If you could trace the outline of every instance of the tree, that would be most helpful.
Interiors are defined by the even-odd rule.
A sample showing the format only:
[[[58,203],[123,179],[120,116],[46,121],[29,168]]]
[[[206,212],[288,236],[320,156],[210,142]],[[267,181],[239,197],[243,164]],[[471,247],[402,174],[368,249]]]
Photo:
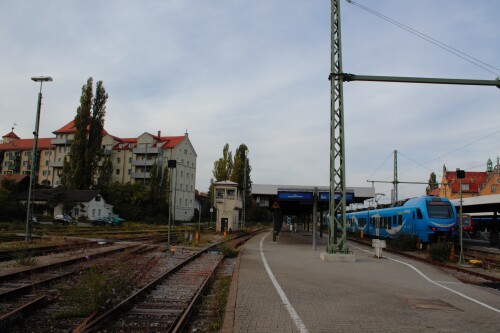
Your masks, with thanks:
[[[61,181],[66,188],[77,189],[88,189],[92,186],[97,175],[98,167],[98,163],[102,156],[102,135],[106,105],[108,95],[105,91],[102,81],[99,81],[96,86],[96,96],[93,95],[93,79],[89,78],[87,82],[82,88],[82,94],[80,100],[80,105],[77,109],[77,113],[74,120],[74,124],[76,131],[70,148],[69,161],[65,161]]]
[[[152,210],[152,215],[155,215],[159,217],[166,217],[168,212],[168,208],[167,195],[169,188],[169,171],[167,167],[163,169],[158,164],[154,163],[150,170],[150,202]]]
[[[214,162],[214,166],[213,175],[216,181],[220,181],[229,180],[231,176],[233,168],[232,152],[229,149],[229,145],[227,142],[223,149],[223,156],[218,160]]]
[[[251,202],[252,202],[251,193],[252,183],[250,175],[251,173],[251,168],[246,153],[249,149],[245,144],[241,144],[236,150],[233,161],[232,153],[229,149],[227,142],[223,149],[223,156],[214,163],[214,168],[213,173],[215,180],[212,177],[209,192],[209,197],[212,203],[213,201],[213,183],[217,181],[229,180],[239,184],[240,189],[245,191],[245,207],[247,210],[252,207]]]
[[[241,189],[246,189],[245,195],[248,196],[250,195],[252,182],[250,177],[251,169],[249,162],[248,156],[246,156],[246,152],[248,152],[248,148],[245,144],[241,144],[236,150],[234,158],[233,166],[231,175],[230,180],[234,182],[238,183]],[[244,167],[246,163],[246,168]],[[246,177],[244,176],[246,172]]]
[[[113,169],[112,166],[112,162],[110,158],[105,158],[100,166],[98,166],[97,188],[101,190],[105,190],[109,188],[111,182]]]
[[[434,189],[438,188],[438,184],[436,179],[436,175],[433,171],[430,175],[427,188],[426,189],[426,194],[429,195]]]

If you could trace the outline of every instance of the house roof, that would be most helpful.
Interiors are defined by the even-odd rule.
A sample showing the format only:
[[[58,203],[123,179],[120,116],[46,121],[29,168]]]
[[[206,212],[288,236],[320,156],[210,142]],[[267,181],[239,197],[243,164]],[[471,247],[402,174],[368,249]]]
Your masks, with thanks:
[[[14,182],[17,184],[18,184],[24,181],[27,185],[29,181],[29,177],[28,175],[18,174],[10,174],[8,175],[0,175],[0,188],[2,188],[2,180],[9,180]]]
[[[34,139],[15,139],[7,143],[0,143],[0,151],[19,150],[29,150],[33,148]],[[49,149],[52,147],[51,142],[52,138],[39,138],[37,146],[38,150],[45,149]]]
[[[161,146],[161,148],[167,149],[169,148],[173,148],[176,146],[185,139],[185,136],[171,136],[169,137],[161,137],[160,139],[161,142],[166,141]]]
[[[484,183],[487,180],[488,174],[487,172],[478,172],[467,171],[465,174],[465,178],[462,179],[462,184],[468,184],[468,190],[462,186],[462,193],[478,193],[480,188]],[[452,192],[456,193],[460,192],[460,179],[456,178],[456,171],[446,171],[446,179],[452,190]]]
[[[238,183],[227,180],[223,181],[214,182],[214,186],[229,186],[238,187],[239,185]]]
[[[51,133],[58,135],[56,134],[63,134],[74,133],[76,132],[76,128],[74,122],[74,120],[71,121],[59,129]],[[103,127],[102,133],[101,133],[103,136],[108,134],[106,130]],[[87,132],[89,130],[88,126],[87,128]]]
[[[3,136],[3,138],[9,138],[20,139],[12,130],[11,132]]]
[[[6,179],[11,180],[17,182],[19,182],[26,178],[30,178],[29,177],[28,175],[20,174],[9,174],[5,175],[0,175],[0,181]]]
[[[100,195],[100,190],[69,190],[65,192],[66,200],[73,202],[88,202],[98,195]],[[34,201],[46,201],[50,199],[52,195],[53,191],[52,189],[36,189],[34,192]],[[19,194],[18,199],[23,200],[27,200],[28,196],[28,190],[27,190]]]

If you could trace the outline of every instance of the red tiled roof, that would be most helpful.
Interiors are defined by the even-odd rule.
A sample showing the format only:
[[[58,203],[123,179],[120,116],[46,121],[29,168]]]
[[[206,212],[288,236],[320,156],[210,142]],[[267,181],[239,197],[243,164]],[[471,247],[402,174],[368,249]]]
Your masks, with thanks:
[[[0,175],[0,181],[4,179],[6,179],[11,180],[17,183],[21,182],[24,179],[30,176],[22,174],[10,174],[8,175]]]
[[[66,134],[75,133],[76,131],[74,120],[71,121],[62,127],[58,130],[54,131],[53,134]],[[101,135],[103,136],[108,134],[108,132],[103,128]]]
[[[465,178],[462,179],[462,184],[469,184],[469,189],[467,190],[462,187],[462,193],[478,193],[481,186],[486,180],[488,176],[487,172],[473,172],[465,171]],[[446,171],[446,178],[447,182],[451,185],[452,192],[456,193],[460,192],[460,180],[456,178],[456,171]]]
[[[21,150],[29,150],[33,148],[34,139],[15,139],[8,143],[4,143],[0,144],[0,151]],[[42,149],[52,149],[51,140],[55,138],[39,138],[37,146],[39,150]]]
[[[62,127],[58,130],[54,131],[53,134],[57,134],[72,133],[76,132],[76,129],[74,125],[74,120],[71,121]]]
[[[430,190],[429,196],[439,196],[440,189],[438,188],[433,189],[431,192]]]
[[[20,139],[12,130],[11,132],[3,136],[5,138],[9,138]]]
[[[185,136],[173,136],[169,137],[161,137],[161,140],[162,142],[167,141],[161,145],[161,148],[165,149],[169,148],[173,148],[185,139]]]

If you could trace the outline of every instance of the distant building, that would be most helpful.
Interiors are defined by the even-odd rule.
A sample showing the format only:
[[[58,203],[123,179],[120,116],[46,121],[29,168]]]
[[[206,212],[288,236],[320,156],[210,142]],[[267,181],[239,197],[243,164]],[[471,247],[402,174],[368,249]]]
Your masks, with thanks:
[[[465,177],[460,181],[456,175],[456,171],[448,171],[445,165],[443,165],[443,175],[440,186],[438,191],[438,195],[450,199],[456,199],[460,197],[460,184],[462,184],[462,198],[495,194],[500,194],[500,167],[498,157],[497,159],[497,163],[494,168],[491,159],[488,159],[487,166],[487,170],[483,172],[471,171],[465,171]]]
[[[177,160],[177,167],[172,170],[172,192],[175,186],[175,220],[188,221],[193,218],[195,205],[196,163],[197,155],[187,133],[182,136],[162,136],[159,130],[156,135],[145,132],[136,138],[122,138],[114,136],[103,130],[102,146],[104,150],[103,158],[109,158],[112,163],[112,182],[127,183],[141,183],[147,186],[151,177],[150,170],[154,163],[163,168],[167,165],[167,160]],[[39,138],[36,166],[36,184],[55,187],[61,185],[61,178],[64,162],[68,157],[70,148],[76,130],[73,120],[54,132],[55,138]],[[21,139],[13,131],[3,136],[0,145],[0,175],[30,175],[31,165],[31,154],[33,147],[33,139]]]

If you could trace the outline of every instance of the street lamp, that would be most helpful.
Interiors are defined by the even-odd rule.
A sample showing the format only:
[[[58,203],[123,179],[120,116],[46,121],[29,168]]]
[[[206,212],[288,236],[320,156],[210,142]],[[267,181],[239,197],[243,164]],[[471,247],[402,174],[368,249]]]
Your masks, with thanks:
[[[246,227],[245,226],[246,216],[246,197],[247,177],[247,160],[248,150],[245,150],[244,152],[245,156],[244,163],[244,181],[243,188],[244,186],[243,194],[243,198],[242,217],[242,228]]]
[[[27,209],[26,228],[26,232],[25,241],[31,241],[32,224],[33,212],[32,203],[34,195],[35,183],[36,183],[35,176],[35,164],[37,160],[37,150],[39,131],[39,125],[41,108],[42,100],[42,86],[43,82],[49,82],[53,80],[50,76],[41,76],[39,77],[32,77],[31,79],[36,82],[40,82],[40,89],[38,97],[37,111],[36,115],[35,130],[33,133],[34,137],[33,150],[32,148],[30,171],[30,179],[28,196]]]
[[[175,209],[175,202],[172,202],[175,200],[175,196],[176,195],[172,196],[172,169],[176,169],[177,165],[177,160],[168,160],[167,163],[167,167],[171,170],[169,171],[170,189],[170,204],[168,217],[167,242],[166,254],[171,256],[171,244],[170,239],[171,227],[172,209]]]

